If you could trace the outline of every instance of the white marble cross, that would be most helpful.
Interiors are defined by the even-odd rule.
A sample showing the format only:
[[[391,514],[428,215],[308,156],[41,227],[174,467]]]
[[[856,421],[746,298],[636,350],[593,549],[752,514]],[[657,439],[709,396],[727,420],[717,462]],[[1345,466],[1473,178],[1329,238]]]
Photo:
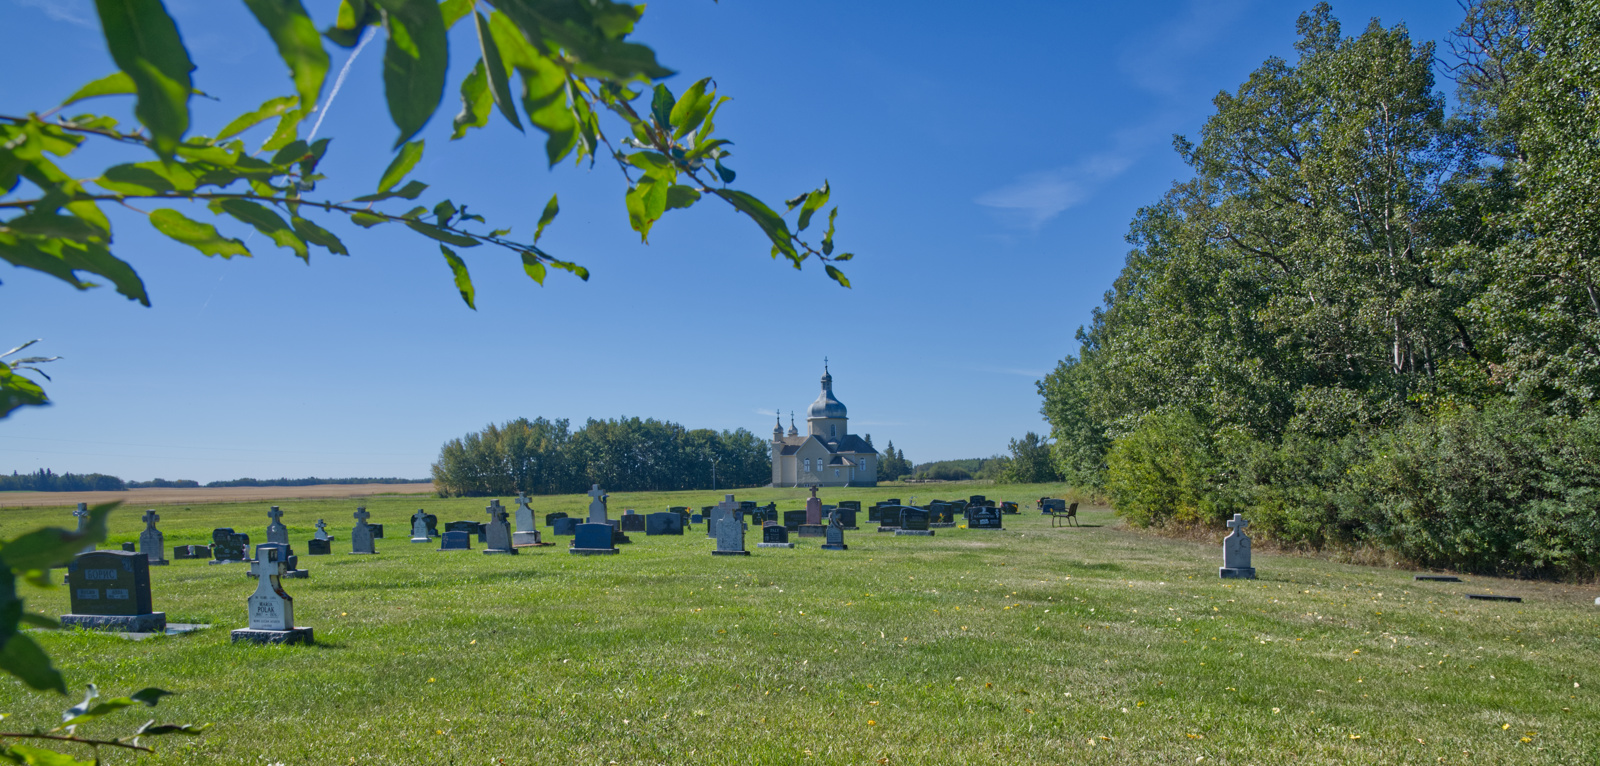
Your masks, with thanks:
[[[281,550],[275,547],[262,549],[260,558],[251,564],[251,571],[258,576],[258,589],[248,598],[249,624],[250,629],[281,631],[290,629],[294,626],[293,609],[293,599],[281,589],[281,577],[287,570],[286,562],[279,560]]]
[[[589,508],[589,515],[587,521],[591,523],[607,523],[607,513],[605,501],[606,494],[596,483],[587,494],[593,498]]]
[[[78,503],[76,508],[72,514],[78,519],[78,531],[82,531],[88,524],[89,514],[86,503]]]

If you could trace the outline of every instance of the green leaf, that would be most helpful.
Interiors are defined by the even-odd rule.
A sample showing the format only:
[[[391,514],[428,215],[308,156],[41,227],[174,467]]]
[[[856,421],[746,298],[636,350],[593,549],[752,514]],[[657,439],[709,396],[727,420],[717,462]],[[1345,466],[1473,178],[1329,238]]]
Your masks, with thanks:
[[[100,228],[75,216],[66,216],[40,209],[0,223],[14,232],[40,237],[57,237],[69,239],[77,242],[102,241],[106,238],[106,233]]]
[[[456,287],[465,303],[474,310],[475,291],[465,264],[451,249],[441,244],[440,249],[452,271]]]
[[[383,173],[378,186],[378,193],[387,192],[402,180],[412,169],[421,158],[424,150],[424,140],[418,140],[404,145]]]
[[[388,222],[388,220],[380,216],[371,213],[363,212],[357,212],[350,215],[352,222],[364,228],[371,228],[377,225]]]
[[[562,68],[541,57],[518,67],[523,83],[523,106],[533,124],[547,134],[546,149],[549,166],[553,166],[570,153],[577,144],[579,133],[577,120],[568,102],[566,73]]]
[[[439,4],[446,28],[452,28],[462,18],[472,11],[476,0],[444,0]]]
[[[324,31],[324,36],[336,44],[348,49],[356,46],[367,26],[381,22],[381,15],[369,0],[341,0],[337,13],[335,25]]]
[[[676,138],[682,138],[700,126],[709,112],[716,97],[714,92],[708,94],[704,91],[711,78],[703,78],[692,85],[676,102],[670,112],[669,118],[674,127],[672,132]]]
[[[851,285],[849,281],[841,271],[830,264],[824,266],[828,276],[845,288],[850,288]]]
[[[751,217],[768,237],[776,249],[797,263],[801,259],[793,244],[792,237],[783,219],[760,200],[746,193],[727,189],[716,189],[714,193],[727,200],[739,211]]]
[[[469,128],[480,128],[486,126],[493,101],[488,89],[486,70],[484,62],[481,58],[467,77],[463,79],[460,88],[462,109],[453,120],[452,141],[464,137]]]
[[[207,256],[221,256],[226,259],[236,255],[250,257],[250,253],[241,240],[223,237],[214,226],[192,220],[173,209],[158,209],[150,213],[151,224],[158,231],[172,239],[195,248]]]
[[[199,181],[184,164],[178,163],[151,162],[117,165],[107,169],[101,178],[95,179],[96,184],[117,193],[149,196],[169,193],[175,191],[186,192],[195,190]]]
[[[0,558],[15,572],[41,571],[63,566],[87,546],[103,541],[106,535],[106,518],[121,502],[89,506],[89,520],[82,533],[55,527],[36,529],[9,541],[0,542]]]
[[[120,294],[148,306],[149,300],[142,281],[129,265],[113,256],[101,242],[76,242],[60,238],[18,237],[0,230],[0,258],[20,267],[29,268],[54,276],[81,290],[93,287],[97,285],[79,280],[74,272],[85,271],[110,279]]]
[[[482,13],[474,13],[475,25],[482,52],[490,92],[497,107],[504,117],[519,131],[523,130],[513,99],[508,70],[490,28],[488,19]]]
[[[442,102],[448,59],[448,42],[442,13],[433,0],[374,0],[386,13],[384,17],[388,35],[384,61],[385,93],[391,117],[400,132],[395,148],[411,140],[425,125]]]
[[[98,761],[80,761],[66,754],[28,745],[17,744],[10,746],[7,754],[21,760],[12,761],[27,766],[98,766]]]
[[[291,215],[291,225],[296,234],[306,242],[320,246],[334,254],[341,255],[349,255],[348,250],[337,237],[314,222],[296,215]]]
[[[522,252],[521,258],[525,272],[537,283],[542,286],[546,275],[546,267],[536,254],[527,252]]]
[[[23,601],[16,596],[16,578],[6,563],[0,560],[0,647],[16,633],[20,623],[24,617]],[[9,366],[0,362],[0,367],[9,372]]]
[[[251,128],[268,119],[281,116],[295,108],[300,101],[297,96],[284,96],[271,99],[263,103],[258,109],[241,115],[228,123],[216,137],[216,141],[223,141]]]
[[[280,56],[288,66],[298,94],[302,112],[307,114],[316,107],[329,65],[329,59],[316,28],[299,0],[244,0],[247,6],[273,39]]]
[[[91,98],[110,95],[121,95],[132,94],[136,92],[134,81],[124,71],[115,73],[86,84],[62,102],[60,106],[64,107]]]
[[[357,197],[354,201],[365,202],[374,202],[398,197],[410,200],[416,199],[422,192],[428,188],[427,184],[415,180],[411,180],[398,190]]]
[[[170,159],[189,126],[188,98],[192,89],[191,73],[195,68],[188,55],[176,25],[159,0],[96,0],[96,6],[109,51],[118,68],[133,80],[137,97],[135,116],[150,132],[154,148],[163,159]]]
[[[669,187],[666,202],[666,209],[689,208],[701,198],[701,193],[693,187],[674,184]]]
[[[651,105],[651,116],[660,129],[667,133],[671,133],[673,129],[672,114],[676,100],[670,90],[663,84],[657,84],[654,88]]]
[[[731,183],[736,179],[736,172],[726,167],[719,160],[714,163],[715,170],[724,184]]]
[[[695,137],[695,142],[697,146],[706,141],[706,139],[714,133],[714,121],[716,114],[722,104],[730,100],[730,97],[723,96],[716,99],[705,117],[701,126]]]
[[[6,417],[13,411],[24,406],[44,406],[49,404],[48,398],[40,386],[24,376],[15,373],[7,367],[0,365],[0,418]]]
[[[280,167],[299,162],[310,154],[310,147],[306,142],[296,139],[279,148],[271,159],[271,164]]]
[[[824,255],[830,255],[834,248],[833,240],[835,232],[835,221],[837,213],[837,206],[830,209],[828,220],[828,225],[826,233],[822,241],[822,251]]]
[[[413,220],[406,220],[405,225],[415,231],[438,241],[462,247],[472,247],[477,246],[482,243],[471,237],[463,235],[429,224]]]
[[[565,270],[577,276],[582,280],[587,281],[590,275],[588,270],[584,267],[573,263],[553,258],[546,254],[541,252],[541,257],[551,266]]]
[[[554,220],[559,212],[559,208],[557,195],[553,194],[543,211],[537,226],[534,241],[537,244],[545,227]]]
[[[22,633],[13,634],[0,650],[0,669],[10,673],[33,689],[66,693],[65,683],[61,673],[51,666],[49,658],[30,637]]]
[[[267,236],[280,246],[290,249],[303,260],[309,262],[309,252],[305,243],[277,213],[262,205],[251,201],[238,199],[226,199],[212,204],[213,208],[252,226],[259,232]]]
[[[651,176],[646,176],[626,193],[625,200],[631,227],[641,233],[641,240],[647,244],[649,230],[665,211],[668,191],[670,182],[661,182]]]
[[[803,231],[808,227],[812,216],[816,211],[826,204],[831,193],[828,182],[825,180],[823,188],[811,192],[807,195],[798,220],[797,230]]]

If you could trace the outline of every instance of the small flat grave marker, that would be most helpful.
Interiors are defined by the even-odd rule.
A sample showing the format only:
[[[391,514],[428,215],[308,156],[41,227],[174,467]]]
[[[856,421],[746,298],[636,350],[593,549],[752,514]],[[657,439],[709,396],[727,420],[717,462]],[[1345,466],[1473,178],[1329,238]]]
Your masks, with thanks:
[[[1445,582],[1462,582],[1459,577],[1443,575],[1416,575],[1413,580],[1420,581]]]
[[[437,551],[441,552],[448,551],[471,550],[472,533],[461,530],[452,530],[448,529],[441,537],[441,544]]]
[[[248,598],[249,628],[231,631],[231,641],[235,643],[244,642],[262,644],[281,644],[314,643],[313,630],[309,627],[294,626],[293,599],[282,589],[281,579],[285,574],[288,565],[279,558],[284,549],[268,544],[258,549],[258,559],[252,563],[252,574],[258,578],[257,590]]]
[[[72,613],[62,616],[60,622],[65,627],[139,633],[164,632],[166,625],[166,614],[152,611],[148,557],[144,554],[118,550],[81,553],[68,565],[67,582],[69,588]]]
[[[1523,598],[1516,596],[1490,594],[1465,594],[1465,598],[1472,600],[1501,601],[1510,602],[1522,602]]]

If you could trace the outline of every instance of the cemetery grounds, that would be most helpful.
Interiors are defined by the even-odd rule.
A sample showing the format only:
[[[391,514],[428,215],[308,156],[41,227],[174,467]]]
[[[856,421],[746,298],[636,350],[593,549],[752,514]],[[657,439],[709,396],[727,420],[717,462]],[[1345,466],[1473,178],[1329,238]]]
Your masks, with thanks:
[[[681,537],[633,534],[618,556],[574,556],[541,525],[548,547],[498,557],[409,543],[409,515],[421,506],[447,520],[486,520],[486,499],[376,496],[362,501],[386,533],[375,557],[348,554],[355,499],[279,501],[307,580],[285,580],[299,623],[316,629],[311,647],[230,646],[228,630],[246,625],[247,567],[184,560],[152,569],[154,607],[176,623],[212,623],[212,630],[139,642],[82,632],[35,633],[73,686],[95,682],[106,695],[123,695],[152,684],[179,693],[151,711],[137,710],[84,727],[80,735],[121,736],[152,714],[163,722],[213,723],[203,737],[157,740],[155,757],[110,751],[107,763],[260,764],[806,763],[1369,764],[1571,764],[1600,762],[1600,615],[1593,587],[1464,577],[1465,583],[1415,583],[1412,572],[1256,551],[1257,581],[1219,580],[1220,544],[1159,538],[1121,528],[1107,508],[1079,510],[1083,527],[1054,528],[1032,508],[1040,495],[1064,496],[1066,486],[954,485],[824,490],[823,501],[862,500],[861,530],[846,533],[847,552],[818,551],[821,539],[794,539],[796,549],[760,549],[754,526],[745,539],[749,557],[717,557],[701,523]],[[876,533],[864,507],[915,492],[921,501],[981,494],[1020,503],[1002,531],[941,529],[931,538]],[[167,546],[209,543],[212,528],[230,526],[264,542],[268,502],[158,507]],[[0,685],[5,730],[51,727],[72,700],[30,691],[7,678]],[[613,494],[610,515],[715,504],[723,492]],[[68,507],[0,510],[0,537],[44,524],[72,526]],[[24,586],[28,609],[54,616],[68,611],[66,589]],[[115,511],[106,548],[137,539],[143,507]],[[804,490],[752,489],[734,495],[787,510],[803,507]],[[588,496],[534,497],[534,512],[584,516]],[[331,556],[308,557],[305,546],[319,517],[336,537]],[[1521,595],[1523,603],[1467,601],[1468,592]]]

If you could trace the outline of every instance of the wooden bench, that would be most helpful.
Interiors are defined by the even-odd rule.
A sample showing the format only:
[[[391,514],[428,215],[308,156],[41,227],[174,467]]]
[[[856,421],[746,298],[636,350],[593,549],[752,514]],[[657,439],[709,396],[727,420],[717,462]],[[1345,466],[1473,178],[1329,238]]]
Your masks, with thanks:
[[[1074,502],[1068,506],[1065,510],[1052,510],[1048,512],[1052,519],[1052,527],[1061,526],[1064,520],[1071,523],[1074,526],[1079,526],[1076,517],[1078,503]]]

